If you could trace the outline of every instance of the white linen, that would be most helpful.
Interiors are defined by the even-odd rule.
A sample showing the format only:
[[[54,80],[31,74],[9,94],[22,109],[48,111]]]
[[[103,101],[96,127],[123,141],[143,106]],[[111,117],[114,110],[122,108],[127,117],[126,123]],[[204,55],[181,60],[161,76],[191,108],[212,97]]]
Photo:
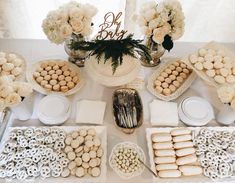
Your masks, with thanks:
[[[152,126],[178,126],[179,119],[178,118],[178,110],[177,103],[173,102],[169,102],[158,100],[154,100],[152,101],[154,102],[150,103],[150,121]]]
[[[100,124],[101,125],[103,124],[103,120],[105,111],[106,103],[102,101],[83,100],[82,100],[81,100],[77,102],[77,108],[76,119],[76,123],[96,124]]]

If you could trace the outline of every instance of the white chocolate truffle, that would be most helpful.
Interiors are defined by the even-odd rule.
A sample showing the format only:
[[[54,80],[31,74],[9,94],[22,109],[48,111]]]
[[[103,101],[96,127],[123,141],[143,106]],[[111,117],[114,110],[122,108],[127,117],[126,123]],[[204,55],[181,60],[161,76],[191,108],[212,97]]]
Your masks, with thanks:
[[[55,70],[49,70],[48,73],[49,75],[53,75],[55,72]]]
[[[204,61],[212,62],[214,59],[213,55],[209,54],[206,54],[204,58],[206,60]]]
[[[203,70],[203,64],[201,62],[197,62],[194,66],[197,70]]]
[[[190,55],[189,59],[192,64],[196,63],[198,60],[198,56],[194,54]]]
[[[170,65],[168,68],[172,70],[172,71],[175,70],[176,67],[174,65]]]
[[[59,75],[61,75],[63,73],[62,70],[58,69],[57,71],[56,69],[56,74]]]
[[[168,86],[168,83],[164,82],[163,84],[162,82],[162,87],[164,88],[168,88],[169,84]]]
[[[219,69],[224,67],[224,64],[221,62],[215,62],[214,64],[214,68]]]
[[[46,86],[44,85],[48,84],[48,81],[44,80],[43,79],[40,83],[41,86]]]
[[[154,83],[155,85],[156,86],[161,86],[161,81],[157,80],[156,79]]]
[[[228,69],[224,68],[221,68],[220,71],[221,75],[225,77],[228,76],[229,72]]]
[[[161,81],[162,83],[164,81],[164,77],[160,76],[156,78],[158,79],[157,80]]]
[[[209,62],[207,61],[203,63],[203,66],[204,68],[210,70],[208,69],[213,69],[213,65],[214,66],[212,62]]]
[[[41,77],[37,77],[36,80],[39,84],[43,79],[43,77],[39,76]]]
[[[203,57],[198,57],[197,61],[202,63],[206,61],[205,60]]]
[[[171,90],[171,94],[172,93],[176,91],[176,87],[174,85],[170,85],[169,88]]]
[[[53,70],[52,69],[52,67],[50,66],[48,66],[44,69],[47,71]]]
[[[176,71],[181,72],[182,72],[183,69],[181,67],[177,67],[176,70]]]
[[[209,77],[214,77],[215,75],[215,70],[213,69],[209,70],[207,70],[206,73]]]
[[[201,48],[200,50],[199,48],[198,54],[202,57],[203,57],[207,54],[207,50],[203,48]]]
[[[225,83],[225,78],[223,76],[217,75],[214,77],[214,80],[218,83],[222,84]]]
[[[39,73],[41,74],[39,75],[44,76],[49,75],[46,73],[48,72],[44,70]]]
[[[218,55],[217,55],[215,56],[214,57],[214,61],[217,62],[222,62],[222,56]]]
[[[173,75],[178,76],[179,72],[175,70],[172,72]]]
[[[15,66],[11,63],[5,63],[2,65],[2,69],[5,71],[11,71],[14,67]]]
[[[162,93],[163,89],[161,86],[156,86],[156,88],[155,88],[157,92]]]
[[[53,86],[53,90],[55,91],[59,91],[60,87],[60,86],[61,85],[57,84]]]
[[[45,80],[49,81],[51,78],[51,76],[49,75],[45,75],[44,78]]]
[[[171,74],[172,72],[172,70],[168,68],[166,70],[165,68],[165,72],[168,74]]]
[[[165,78],[169,76],[168,75],[166,72],[162,72],[160,75]]]
[[[173,85],[178,88],[180,85],[179,81],[175,81],[174,80]]]
[[[169,77],[173,82],[176,78],[176,76],[174,75],[170,75]],[[235,70],[235,69],[234,68],[234,70]]]
[[[20,67],[16,67],[10,72],[14,75],[17,76],[21,74],[22,73],[22,69]]]
[[[173,81],[169,78],[166,78],[165,81],[165,82],[169,84]]]
[[[235,81],[235,76],[234,75],[230,75],[226,77],[226,81],[229,83],[234,83]]]
[[[168,88],[164,88],[163,90],[163,94],[168,95],[172,94],[171,93],[171,90]]]

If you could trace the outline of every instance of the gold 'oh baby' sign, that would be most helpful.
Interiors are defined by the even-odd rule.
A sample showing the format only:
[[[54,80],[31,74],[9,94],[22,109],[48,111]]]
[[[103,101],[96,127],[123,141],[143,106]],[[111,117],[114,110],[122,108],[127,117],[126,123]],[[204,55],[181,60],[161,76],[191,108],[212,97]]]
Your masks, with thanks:
[[[116,38],[114,39],[121,40],[124,36],[124,34],[128,31],[124,30],[119,30],[121,25],[120,16],[121,18],[122,12],[120,12],[115,16],[116,15],[112,12],[108,12],[104,17],[104,22],[99,26],[101,29],[98,33],[96,39],[101,40],[107,39],[111,39]]]

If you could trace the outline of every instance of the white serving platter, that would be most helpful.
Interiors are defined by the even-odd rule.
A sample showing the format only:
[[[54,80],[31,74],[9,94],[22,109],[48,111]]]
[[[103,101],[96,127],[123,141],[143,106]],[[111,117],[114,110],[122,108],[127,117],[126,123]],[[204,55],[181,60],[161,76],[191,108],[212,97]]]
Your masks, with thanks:
[[[40,93],[45,94],[43,95],[56,94],[66,95],[65,96],[71,95],[75,93],[81,89],[84,85],[85,84],[85,80],[83,76],[79,67],[74,64],[67,62],[67,64],[69,67],[70,68],[76,72],[79,79],[79,83],[77,83],[75,87],[71,89],[66,92],[59,92],[51,91],[47,90],[37,83],[33,77],[33,74],[36,70],[42,63],[46,63],[49,61],[60,62],[64,62],[64,60],[56,59],[50,59],[46,60],[42,60],[34,64],[30,67],[29,66],[26,72],[26,78],[28,82],[32,84],[33,89]]]
[[[218,88],[219,87],[224,84],[222,84],[216,83],[214,79],[208,76],[207,75],[203,70],[201,71],[196,69],[192,63],[189,60],[190,55],[188,56],[182,60],[184,62],[196,72],[199,77],[200,77],[206,82],[210,85],[211,85]],[[211,42],[210,42],[201,48],[209,49],[220,50],[221,50],[225,52],[225,55],[230,57],[234,65],[235,63],[235,54],[223,45],[213,41]],[[196,52],[193,53],[198,54],[198,48]],[[230,84],[228,83],[223,83],[226,84]]]
[[[185,177],[187,176],[182,176],[178,178],[173,178],[167,179],[169,178],[163,178],[151,176],[153,177],[153,182],[162,183],[220,183],[224,182],[225,183],[232,182],[234,183],[235,181],[235,177],[223,179],[220,179],[216,181],[214,181],[203,175],[196,175],[198,176],[193,176]],[[169,132],[176,128],[146,128],[146,135],[148,151],[149,152],[150,166],[151,170],[156,174],[156,170],[154,160],[154,156],[152,146],[151,134],[158,132]],[[186,127],[191,130],[192,130],[192,136],[193,138],[197,135],[201,128],[206,128],[211,130],[220,131],[225,131],[223,130],[230,131],[235,131],[235,127]]]
[[[176,61],[182,61],[183,63],[182,59],[178,58],[168,58],[162,63],[161,63],[160,67],[157,68],[149,78],[148,80],[147,89],[155,96],[160,99],[165,101],[169,101],[173,100],[177,98],[185,92],[190,86],[194,80],[195,80],[196,76],[195,72],[192,72],[189,76],[183,83],[175,92],[168,96],[166,96],[157,92],[154,87],[154,83],[156,79],[161,73],[164,70],[172,63]]]
[[[83,176],[85,177],[79,178],[74,176],[70,176],[65,178],[61,177],[55,178],[52,177],[44,179],[37,177],[36,179],[19,181],[20,180],[14,179],[9,180],[5,179],[0,179],[0,182],[9,182],[16,183],[23,182],[44,183],[72,183],[76,182],[77,183],[103,183],[106,181],[107,173],[107,164],[106,166],[107,158],[107,128],[104,126],[52,126],[51,128],[55,127],[63,130],[67,133],[77,130],[81,129],[85,129],[94,128],[96,131],[98,136],[101,140],[101,146],[103,150],[103,155],[101,159],[101,166],[100,164],[101,169],[101,173],[99,177]],[[26,127],[9,127],[6,131],[2,139],[0,146],[0,151],[2,151],[3,147],[9,136],[9,134],[12,130],[19,129],[25,129],[33,126],[30,126]],[[36,126],[38,127],[34,127],[34,128],[45,127],[47,126]]]

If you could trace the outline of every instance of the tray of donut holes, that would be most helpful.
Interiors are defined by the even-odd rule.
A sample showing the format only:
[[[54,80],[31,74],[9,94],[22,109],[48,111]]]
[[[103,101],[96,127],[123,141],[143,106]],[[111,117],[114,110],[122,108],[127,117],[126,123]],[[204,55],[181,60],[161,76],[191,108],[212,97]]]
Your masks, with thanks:
[[[82,77],[81,70],[75,65],[69,62],[61,60],[56,59],[52,60],[53,59],[49,60],[46,60],[40,61],[35,64],[27,70],[26,75],[27,80],[33,85],[34,90],[38,91],[40,93],[47,95],[53,93],[59,93],[63,95],[69,95],[73,94],[79,90],[84,84],[84,78]]]
[[[191,68],[190,68],[178,58],[172,58],[170,59],[166,59],[165,62],[161,63],[160,67],[155,70],[148,80],[148,83],[147,87],[150,92],[154,95],[160,99],[167,101],[169,101],[175,99],[180,96],[183,92],[187,90],[188,88],[192,83],[196,77],[196,75]]]
[[[195,155],[196,150],[192,141],[193,137],[192,132],[190,128],[147,128],[146,131],[147,142],[149,153],[151,169],[155,172],[156,176],[153,178],[159,182],[169,180],[169,182],[176,182],[177,178],[181,182],[185,181],[194,182],[198,182],[199,178],[205,178],[203,175],[203,170],[198,161],[196,154]]]
[[[208,84],[218,87],[225,84],[235,84],[235,64],[234,62],[235,58],[235,54],[234,54],[224,46],[215,42],[210,42],[202,48],[198,49],[195,53],[190,54],[184,61],[186,63],[192,68],[193,68],[198,75],[200,77],[205,80]]]

